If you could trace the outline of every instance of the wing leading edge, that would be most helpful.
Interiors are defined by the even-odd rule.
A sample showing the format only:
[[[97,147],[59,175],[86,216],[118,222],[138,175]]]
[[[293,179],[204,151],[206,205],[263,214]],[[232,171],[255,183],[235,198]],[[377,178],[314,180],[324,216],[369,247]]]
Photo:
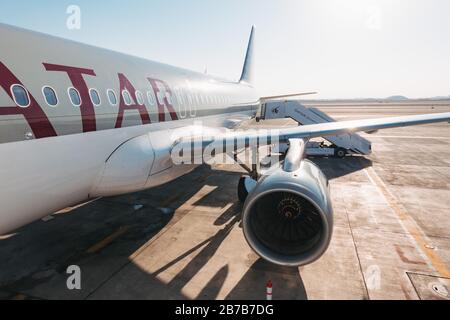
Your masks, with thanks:
[[[357,120],[324,123],[302,126],[298,128],[290,128],[280,130],[282,137],[287,139],[296,137],[301,138],[308,138],[323,137],[356,132],[364,132],[392,128],[403,127],[419,125],[442,122],[450,122],[450,112],[448,113],[430,114],[407,116]]]
[[[277,142],[286,142],[290,139],[297,138],[309,139],[319,137],[324,137],[356,132],[365,132],[384,129],[419,125],[442,122],[450,122],[450,113],[440,113],[438,114],[429,114],[408,116],[392,117],[334,122],[307,125],[290,128],[281,128],[266,130],[228,131],[220,135],[199,135],[181,138],[174,145],[178,148],[187,147],[194,144],[198,147],[204,148],[212,143],[220,142],[227,145],[248,146],[255,145],[255,140],[259,146],[271,144]]]

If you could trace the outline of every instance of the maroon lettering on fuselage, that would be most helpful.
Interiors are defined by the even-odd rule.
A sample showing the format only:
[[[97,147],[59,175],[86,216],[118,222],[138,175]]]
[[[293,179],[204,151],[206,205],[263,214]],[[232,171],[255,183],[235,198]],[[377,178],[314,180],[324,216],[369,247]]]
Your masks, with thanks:
[[[21,85],[27,90],[30,99],[30,103],[28,107],[10,106],[0,106],[0,116],[5,115],[22,115],[32,130],[35,138],[43,138],[57,136],[56,131],[44,111],[30,92],[14,74],[0,61],[0,85],[12,100],[15,100],[10,90],[13,85]],[[89,88],[83,76],[96,76],[95,70],[89,69],[54,64],[42,63],[46,70],[66,73],[74,88],[80,93],[81,103],[80,109],[83,132],[87,132],[96,131],[96,119],[94,106],[90,97]],[[122,128],[124,115],[126,110],[138,110],[143,124],[150,124],[151,120],[144,101],[138,101],[135,88],[124,74],[120,73],[118,75],[120,89],[119,110],[116,121],[115,128]],[[171,100],[173,93],[169,85],[164,81],[158,79],[146,78],[149,82],[156,99],[159,122],[166,122],[166,108],[169,113],[172,120],[179,120]],[[131,104],[125,102],[122,92],[127,90],[132,100]]]
[[[96,125],[95,112],[93,104],[90,98],[89,89],[83,77],[85,75],[96,76],[94,70],[67,66],[43,63],[43,64],[47,71],[53,71],[66,72],[74,88],[78,90],[81,98],[81,104],[80,108],[83,128],[83,132],[87,132],[96,131]]]
[[[172,92],[170,88],[167,83],[161,80],[156,79],[148,78],[153,90],[156,100],[158,106],[159,122],[163,122],[166,121],[165,116],[165,107],[167,108],[171,116],[172,120],[179,120],[177,114],[173,106],[169,100],[167,94],[169,94],[172,98]],[[158,84],[162,85],[164,88],[162,91]],[[161,95],[165,96],[164,97],[161,102]]]
[[[139,104],[136,94],[136,90],[124,74],[120,73],[118,75],[119,78],[120,88],[119,94],[120,96],[119,110],[115,128],[121,128],[122,126],[125,110],[132,110],[134,109],[139,111],[141,118],[143,124],[148,124],[152,122],[146,108],[143,104]],[[123,93],[125,90],[129,93],[131,98],[133,100],[131,104],[127,105],[124,100]]]
[[[45,113],[32,95],[29,92],[30,104],[27,108],[22,108],[17,106],[5,107],[0,107],[0,115],[22,115],[28,123],[36,138],[44,138],[58,135]],[[12,100],[13,97],[10,89],[12,85],[17,84],[24,86],[9,69],[0,61],[0,85]]]

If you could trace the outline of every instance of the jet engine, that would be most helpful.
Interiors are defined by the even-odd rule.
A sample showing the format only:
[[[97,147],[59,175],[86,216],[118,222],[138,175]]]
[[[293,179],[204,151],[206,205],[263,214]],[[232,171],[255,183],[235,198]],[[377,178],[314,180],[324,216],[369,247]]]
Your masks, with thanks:
[[[275,264],[286,266],[302,266],[313,262],[322,256],[328,247],[332,236],[333,224],[333,211],[330,199],[327,179],[317,166],[311,162],[302,158],[291,159],[288,154],[283,168],[274,169],[270,174],[263,176],[249,193],[244,205],[242,221],[243,229],[246,240],[254,251],[263,258]],[[298,147],[291,151],[298,152]]]

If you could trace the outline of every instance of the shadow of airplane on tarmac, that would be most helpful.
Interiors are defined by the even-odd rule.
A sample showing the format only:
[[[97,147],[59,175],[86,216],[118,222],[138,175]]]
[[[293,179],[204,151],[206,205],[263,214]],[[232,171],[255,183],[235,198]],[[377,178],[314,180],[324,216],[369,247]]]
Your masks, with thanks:
[[[38,221],[19,230],[13,235],[0,241],[0,253],[2,260],[0,267],[0,299],[12,298],[19,293],[37,299],[189,299],[183,291],[188,282],[201,272],[233,229],[239,226],[241,207],[235,196],[241,172],[223,172],[202,166],[189,175],[182,177],[171,183],[149,190],[119,197],[103,199],[54,217],[48,222]],[[220,206],[233,200],[233,205],[215,219],[214,225],[223,227],[206,240],[195,245],[172,261],[152,273],[148,273],[135,264],[131,257],[157,239],[166,226],[176,223],[176,213],[187,200],[194,196],[206,184],[215,188],[213,192],[198,200],[195,204]],[[274,299],[307,299],[307,294],[298,268],[278,267],[254,256],[247,270],[233,288],[225,295],[225,299],[265,300],[265,287],[269,278],[274,284]],[[319,165],[330,180],[371,166],[371,161],[362,157],[349,157],[344,159],[326,158],[314,158],[314,162]],[[221,267],[199,291],[196,299],[217,299],[230,273],[230,268],[228,264]],[[87,282],[79,292],[69,292],[66,287],[66,267],[73,264],[81,265]],[[198,251],[198,253],[167,282],[160,281],[159,276],[185,258]],[[93,244],[108,238],[112,234],[119,235],[95,251]],[[190,212],[183,212],[181,216],[188,216]],[[136,210],[137,203],[144,207]]]

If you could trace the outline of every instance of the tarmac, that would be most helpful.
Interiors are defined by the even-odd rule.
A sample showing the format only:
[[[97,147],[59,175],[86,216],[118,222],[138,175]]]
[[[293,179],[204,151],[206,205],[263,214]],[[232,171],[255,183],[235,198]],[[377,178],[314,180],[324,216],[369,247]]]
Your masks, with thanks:
[[[25,227],[10,235],[0,237],[0,299],[228,299],[265,300],[267,280],[273,281],[273,299],[396,299],[450,299],[450,124],[443,123],[414,127],[384,130],[364,137],[373,142],[373,155],[338,158],[313,158],[329,179],[335,215],[334,235],[329,249],[321,259],[310,265],[298,268],[279,267],[266,262],[253,253],[245,241],[240,224],[241,205],[236,198],[238,180],[244,172],[239,166],[202,166],[190,174],[163,186],[137,193],[113,198],[104,198],[72,208],[68,208]],[[390,104],[377,103],[352,105],[313,103],[318,108],[339,120],[450,111],[450,104]],[[81,271],[81,290],[69,290],[67,268],[72,265],[79,266]],[[292,125],[290,120],[280,120],[269,125]]]

